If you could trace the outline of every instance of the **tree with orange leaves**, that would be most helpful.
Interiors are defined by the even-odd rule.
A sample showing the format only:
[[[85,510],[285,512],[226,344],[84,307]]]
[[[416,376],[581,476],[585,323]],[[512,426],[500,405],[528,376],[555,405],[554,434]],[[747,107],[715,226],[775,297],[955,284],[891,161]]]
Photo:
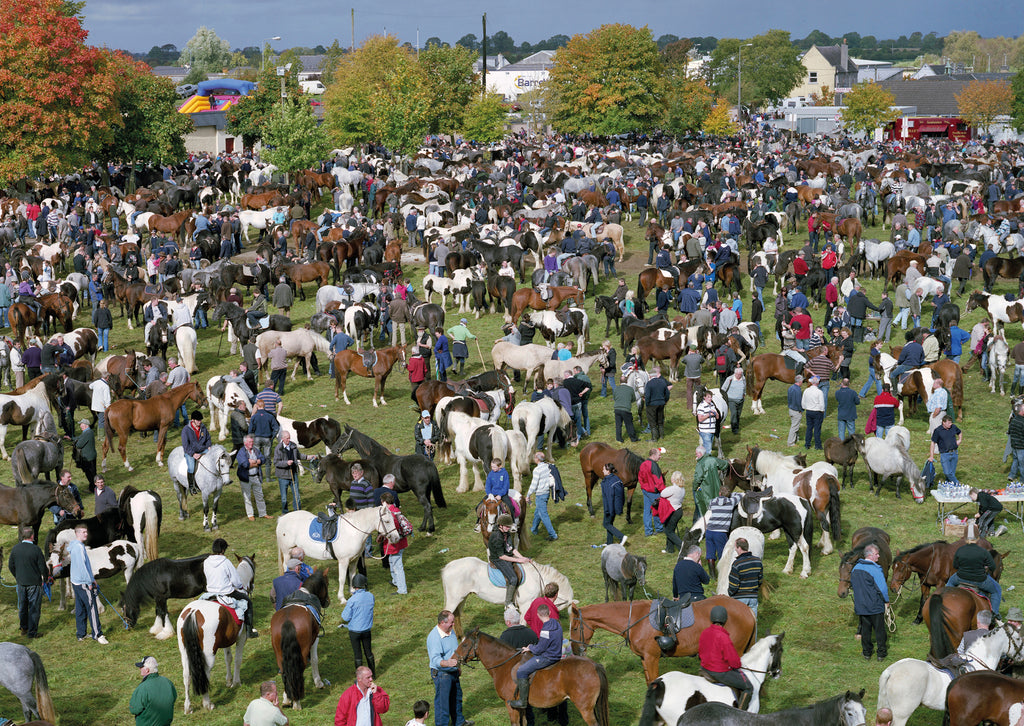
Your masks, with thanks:
[[[959,94],[955,94],[960,117],[973,128],[980,130],[987,134],[996,117],[1012,113],[1013,94],[1009,83],[1002,81],[981,81],[975,80],[966,84]]]

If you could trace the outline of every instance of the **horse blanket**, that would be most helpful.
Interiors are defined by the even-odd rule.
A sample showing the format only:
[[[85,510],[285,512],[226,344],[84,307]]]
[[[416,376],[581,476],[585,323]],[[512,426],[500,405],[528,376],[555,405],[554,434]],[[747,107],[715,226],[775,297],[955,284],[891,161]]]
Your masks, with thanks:
[[[295,591],[284,600],[283,606],[292,605],[297,605],[306,608],[314,618],[318,624],[322,624],[322,618],[321,603],[318,597],[313,594],[300,589]]]
[[[488,562],[488,576],[491,583],[497,587],[507,587],[507,583],[503,573]],[[525,578],[525,572],[521,564],[515,562],[514,567],[518,576],[518,584],[521,584]]]

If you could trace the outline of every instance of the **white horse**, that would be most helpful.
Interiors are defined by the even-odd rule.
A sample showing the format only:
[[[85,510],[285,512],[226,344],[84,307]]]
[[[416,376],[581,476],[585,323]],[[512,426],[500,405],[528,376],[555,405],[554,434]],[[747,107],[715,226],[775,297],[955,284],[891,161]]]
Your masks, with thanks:
[[[455,628],[458,636],[462,638],[461,615],[465,600],[471,594],[475,594],[486,602],[501,605],[505,597],[505,587],[495,585],[490,581],[487,562],[475,557],[463,557],[450,562],[441,569],[441,581],[445,599],[444,608],[455,615]],[[554,583],[560,588],[554,603],[562,612],[571,605],[574,598],[572,586],[567,578],[553,567],[531,561],[521,565],[525,577],[516,592],[514,605],[522,612],[538,597],[542,595],[545,584]]]
[[[49,403],[44,384],[40,382],[30,390],[20,395],[0,395],[0,410],[4,409],[9,402],[13,404],[11,423],[17,424],[22,421],[25,428],[35,423],[35,434],[45,433],[43,413],[50,415]],[[5,461],[10,459],[5,446],[8,423],[0,423],[0,454]]]
[[[441,308],[447,308],[447,296],[452,295],[460,313],[469,311],[469,300],[472,287],[472,270],[458,269],[453,272],[452,278],[445,278],[430,274],[424,276],[422,283],[422,289],[425,295],[425,302],[430,303],[432,293],[439,293],[442,298]]]
[[[944,290],[946,286],[944,282],[933,278],[922,276],[915,281],[913,285],[912,292],[923,291],[923,299],[927,299],[929,296],[933,296],[937,294],[939,290]]]
[[[886,668],[879,677],[878,707],[891,709],[893,717],[892,726],[904,726],[917,708],[922,705],[937,711],[945,711],[946,692],[951,680],[947,671],[937,669],[928,662],[912,658],[904,658]],[[1020,631],[1005,625],[977,638],[965,654],[969,671],[996,669],[1001,658],[1012,652],[1014,661],[1020,663],[1023,645]]]
[[[764,533],[754,527],[743,526],[735,528],[731,531],[727,542],[717,563],[717,581],[716,594],[723,595],[728,595],[729,575],[736,556],[735,544],[737,539],[742,538],[747,540],[749,547],[748,551],[754,556],[763,561],[764,557],[765,538]]]
[[[566,438],[571,440],[576,436],[572,420],[568,413],[553,399],[545,397],[536,402],[524,401],[517,404],[512,413],[512,426],[517,429],[526,436],[528,449],[534,450],[539,436],[546,435],[547,439],[546,447],[548,460],[552,459],[552,441],[555,430],[560,430],[565,434]]]
[[[219,431],[218,437],[221,442],[227,438],[230,415],[239,402],[243,403],[247,413],[251,413],[252,407],[248,398],[237,383],[233,382],[224,383],[221,395],[217,396],[214,390],[222,380],[222,376],[212,376],[206,384],[206,394],[209,405],[210,419],[209,429]]]
[[[315,308],[315,313],[321,313],[325,311],[328,303],[332,302],[347,303],[358,302],[369,296],[378,294],[380,290],[379,285],[372,283],[349,283],[344,287],[329,285],[319,288],[316,295]]]
[[[504,431],[501,427],[457,411],[447,411],[438,417],[438,425],[442,433],[442,452],[448,450],[453,453],[459,465],[459,482],[456,493],[464,493],[468,491],[468,469],[472,469],[474,480],[473,491],[483,491],[484,487],[481,475],[481,462],[489,470],[491,459],[507,460],[509,451],[509,443]]]
[[[655,713],[659,720],[670,725],[676,724],[691,702],[716,702],[738,708],[735,691],[729,686],[711,683],[702,676],[673,671],[662,675],[648,687],[640,723],[655,723]],[[784,633],[760,638],[741,658],[741,671],[753,687],[753,693],[745,711],[754,714],[759,713],[761,688],[768,677],[779,679],[781,672]]]
[[[1009,354],[1009,347],[1002,332],[1000,332],[990,339],[988,350],[989,356],[990,384],[990,393],[995,393],[996,380],[999,379],[1000,395],[1005,397],[1005,380],[1004,380]]]
[[[203,506],[203,529],[207,532],[219,529],[217,515],[219,500],[224,487],[230,484],[230,476],[232,460],[225,447],[219,444],[213,444],[196,463],[194,477],[195,483],[201,494]],[[187,466],[183,447],[178,446],[168,456],[168,470],[179,504],[179,520],[183,521],[189,516],[186,508],[189,489]],[[212,518],[209,512],[212,507]]]
[[[272,208],[264,211],[242,210],[238,211],[240,226],[247,242],[250,241],[249,233],[249,229],[253,228],[264,231],[270,227],[272,218],[277,209]]]
[[[289,358],[296,358],[291,375],[291,380],[295,380],[296,375],[299,365],[298,358],[303,358],[307,364],[306,372],[307,380],[311,380],[312,360],[313,354],[317,352],[327,354],[331,348],[328,341],[322,336],[308,329],[299,329],[290,331],[265,331],[257,336],[255,344],[259,350],[260,358],[267,366],[269,362],[269,353],[279,339]]]
[[[501,341],[494,345],[491,352],[493,364],[496,370],[502,370],[506,367],[525,372],[525,378],[523,390],[526,391],[528,386],[538,374],[545,372],[545,364],[551,361],[552,349],[544,345],[530,344],[518,346],[509,342]]]
[[[861,239],[859,247],[859,251],[868,264],[873,276],[881,269],[881,265],[889,259],[895,254],[895,246],[890,241],[882,241],[875,239]]]
[[[551,348],[547,348],[548,354],[548,359],[543,366],[543,380],[552,379],[557,381],[562,380],[563,372],[567,370],[573,370],[577,366],[581,367],[587,373],[596,362],[602,366],[607,365],[607,355],[603,349],[599,349],[596,353],[588,355],[583,354],[572,357],[564,361],[550,360]]]
[[[290,512],[278,518],[276,533],[281,573],[286,571],[285,564],[290,557],[290,549],[299,545],[308,557],[321,560],[336,559],[339,564],[339,582],[338,599],[340,604],[345,605],[344,586],[356,572],[356,566],[363,553],[366,540],[377,532],[393,543],[400,539],[392,513],[386,504],[343,514],[338,519],[337,538],[330,544],[310,538],[310,523],[318,518],[315,514],[302,510]]]
[[[520,492],[522,488],[522,481],[524,474],[529,475],[532,462],[532,452],[528,445],[526,436],[520,431],[514,429],[505,431],[509,444],[509,461],[511,470],[513,489]]]
[[[176,345],[179,356],[179,361],[191,375],[198,372],[195,361],[196,353],[198,342],[196,330],[190,325],[183,325],[176,328],[174,332]]]
[[[869,492],[875,490],[876,497],[880,495],[883,479],[894,477],[896,481],[896,495],[899,499],[899,478],[906,478],[914,500],[918,503],[924,503],[925,489],[920,470],[903,446],[901,441],[893,442],[872,436],[853,435],[872,480]]]
[[[154,490],[138,491],[131,487],[126,487],[121,492],[119,504],[123,513],[127,508],[127,512],[136,542],[143,546],[143,562],[155,559],[159,557],[158,545],[160,516],[157,511],[162,511],[162,501],[159,494]]]

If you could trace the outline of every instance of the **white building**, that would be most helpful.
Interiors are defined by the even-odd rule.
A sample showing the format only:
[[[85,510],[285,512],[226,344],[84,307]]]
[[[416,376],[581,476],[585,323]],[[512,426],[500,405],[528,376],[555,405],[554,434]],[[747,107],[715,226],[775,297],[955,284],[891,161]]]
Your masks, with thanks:
[[[548,79],[550,70],[553,66],[553,59],[556,51],[543,50],[535,53],[514,64],[507,65],[496,70],[489,70],[487,76],[487,87],[489,91],[497,93],[503,96],[505,100],[511,102],[516,100],[520,94],[533,90]]]

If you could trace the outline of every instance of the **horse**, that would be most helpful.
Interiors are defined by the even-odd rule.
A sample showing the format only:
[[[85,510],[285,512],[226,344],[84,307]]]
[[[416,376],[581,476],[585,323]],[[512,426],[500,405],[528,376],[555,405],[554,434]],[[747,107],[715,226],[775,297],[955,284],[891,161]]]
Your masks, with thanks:
[[[146,340],[146,353],[150,356],[158,355],[166,360],[166,355],[169,344],[169,325],[167,319],[158,317],[149,328]]]
[[[552,461],[552,445],[555,430],[560,431],[568,442],[576,439],[576,428],[569,414],[553,399],[545,397],[535,402],[522,401],[515,406],[511,418],[511,425],[526,436],[529,450],[534,450],[539,436],[547,436],[547,459]]]
[[[352,461],[343,460],[339,454],[331,453],[320,457],[317,461],[311,463],[311,472],[314,480],[317,484],[326,479],[334,501],[339,502],[344,500],[352,482],[351,467],[357,463],[363,467],[363,475],[374,489],[380,486],[381,477],[373,461],[366,459],[360,459]]]
[[[964,632],[977,627],[977,613],[991,608],[989,599],[966,587],[940,587],[929,597],[922,610],[922,614],[929,630],[930,642],[930,655],[937,660],[956,652]]]
[[[550,286],[549,290],[551,297],[547,300],[543,299],[538,291],[532,288],[521,288],[515,291],[512,296],[512,308],[510,312],[510,317],[513,324],[517,324],[524,311],[528,308],[536,310],[555,310],[566,300],[571,300],[578,306],[582,306],[584,302],[584,295],[582,290],[573,286]]]
[[[537,672],[531,679],[529,705],[540,708],[551,708],[568,699],[576,706],[587,726],[611,726],[608,711],[608,680],[603,666],[587,658],[575,656],[569,656]],[[473,660],[479,660],[492,678],[497,694],[505,702],[512,725],[520,723],[520,713],[508,703],[514,699],[517,686],[513,674],[518,665],[528,659],[521,652],[476,628],[466,635],[454,653],[459,666]]]
[[[863,703],[864,689],[857,693],[850,691],[805,707],[798,707],[763,715],[751,715],[721,703],[712,702],[701,704],[683,714],[676,723],[676,726],[778,726],[783,725],[792,726],[864,726],[866,719],[866,710]]]
[[[206,591],[204,564],[209,555],[203,555],[179,560],[164,558],[153,559],[141,566],[129,581],[119,604],[128,627],[132,628],[137,623],[141,606],[152,600],[155,605],[155,621],[148,631],[160,641],[174,636],[174,627],[167,608],[167,599],[196,597]]]
[[[203,524],[204,533],[219,530],[217,518],[219,501],[223,488],[231,483],[232,458],[223,445],[213,444],[196,463],[194,478],[195,484],[201,493],[204,513]],[[184,450],[180,445],[172,451],[168,458],[168,470],[179,504],[179,520],[184,521],[189,515],[187,508],[187,499],[189,492],[188,476]]]
[[[328,285],[331,268],[327,263],[318,261],[309,263],[283,264],[276,265],[274,269],[274,276],[279,277],[282,273],[297,287],[301,301],[306,299],[303,284],[312,281],[318,282],[320,288]]]
[[[210,378],[206,383],[205,392],[208,401],[210,417],[209,430],[214,431],[219,431],[218,440],[224,441],[227,437],[231,411],[235,409],[239,403],[243,404],[246,415],[250,414],[253,406],[239,384],[233,381],[225,382],[222,376],[217,375]]]
[[[159,494],[154,490],[140,491],[130,485],[125,485],[119,497],[119,506],[126,528],[130,527],[135,542],[143,546],[143,561],[158,558],[158,539],[162,522],[162,500]]]
[[[107,544],[86,547],[86,555],[89,561],[93,575],[97,579],[105,579],[123,571],[126,583],[130,582],[135,569],[142,564],[143,552],[141,546],[126,540],[116,540]],[[70,565],[69,542],[62,541],[51,548],[47,562],[50,573],[55,577],[62,579],[58,609],[62,611],[66,610],[66,600],[71,590],[70,575]],[[74,540],[73,532],[68,539]]]
[[[329,353],[330,347],[329,343],[324,337],[306,329],[288,331],[265,331],[257,336],[255,344],[259,351],[264,368],[269,367],[269,352],[280,341],[287,354],[288,358],[301,358],[305,361],[307,381],[312,379],[311,370],[313,370],[313,359],[316,353]],[[291,372],[291,380],[295,380],[299,364],[297,359]]]
[[[36,433],[44,433],[45,416],[52,416],[44,382],[40,381],[34,384],[30,383],[26,386],[23,393],[0,395],[0,454],[5,460],[10,458],[7,452],[5,444],[8,425],[22,426],[23,440],[27,439],[28,429],[31,424],[36,424]]]
[[[998,379],[1001,396],[1005,396],[1005,372],[1009,357],[1009,347],[1003,334],[992,335],[988,342],[989,364],[990,392],[994,394]]]
[[[209,600],[202,599],[189,602],[177,618],[178,645],[182,663],[184,694],[184,712],[189,715],[192,711],[190,687],[202,698],[203,708],[212,711],[213,705],[210,699],[210,673],[214,664],[217,651],[224,649],[228,688],[241,685],[240,672],[246,634],[240,619],[215,599]],[[255,576],[255,555],[238,558],[238,574],[246,591],[251,592]],[[234,669],[232,677],[232,645],[234,649]]]
[[[946,690],[945,707],[943,726],[974,726],[985,722],[1003,726],[1011,726],[1009,719],[1009,707],[1024,700],[1024,684],[1021,680],[990,671],[980,671],[973,673],[968,673],[953,681]]]
[[[614,449],[609,445],[599,442],[591,442],[580,450],[579,456],[583,479],[587,494],[587,508],[591,517],[595,516],[592,500],[592,492],[603,476],[603,467],[607,464],[613,464],[628,493],[626,500],[626,521],[631,524],[631,503],[637,487],[639,469],[645,459],[626,448]]]
[[[778,354],[764,353],[752,357],[750,362],[748,380],[753,380],[750,390],[752,401],[752,413],[761,414],[765,413],[761,398],[762,392],[767,381],[771,379],[790,384],[794,383],[797,370],[789,368],[786,363],[786,356]],[[814,349],[802,352],[808,360],[824,352],[837,369],[842,357],[842,349],[835,346],[822,346]]]
[[[904,726],[916,709],[922,705],[934,710],[944,711],[947,689],[953,678],[948,670],[940,670],[926,661],[910,658],[904,658],[886,668],[879,677],[878,708],[890,708],[893,716],[892,726]],[[1009,655],[1012,662],[1020,662],[1023,645],[1019,631],[1006,624],[977,638],[965,652],[966,668],[970,673],[985,670],[995,670],[1005,656]]]
[[[647,565],[646,558],[629,553],[623,545],[617,543],[609,545],[602,550],[601,556],[602,570],[605,586],[605,602],[609,602],[609,592],[615,601],[624,600],[634,600],[636,586],[645,587]]]
[[[446,411],[438,417],[437,424],[442,451],[454,452],[459,465],[459,482],[456,493],[464,493],[468,491],[468,470],[472,469],[474,480],[474,491],[484,491],[480,468],[481,463],[489,469],[492,459],[504,461],[508,458],[509,446],[504,430],[499,426],[457,411]]]
[[[543,370],[546,363],[551,361],[552,349],[544,345],[531,344],[519,345],[504,341],[498,341],[492,348],[491,352],[493,365],[497,371],[504,371],[506,367],[525,372],[524,379],[523,392],[527,391],[528,387]]]
[[[73,320],[75,312],[75,303],[70,299],[59,293],[53,293],[40,296],[37,300],[40,310],[39,315],[25,303],[15,302],[8,308],[8,321],[17,338],[25,349],[25,332],[30,326],[38,332],[47,332],[50,319],[55,319],[61,323],[66,334],[73,330]]]
[[[640,720],[640,726],[654,726],[659,720],[667,724],[676,724],[680,717],[691,707],[707,702],[724,704],[738,708],[735,691],[729,686],[709,683],[703,676],[673,671],[660,676],[648,685]],[[760,691],[769,677],[777,680],[781,676],[784,632],[777,635],[769,635],[758,640],[741,658],[741,670],[753,687],[752,695],[745,711],[752,714],[758,713],[760,706]]]
[[[211,320],[216,322],[223,318],[228,321],[236,338],[244,344],[265,330],[270,330],[282,332],[292,330],[293,326],[292,320],[288,316],[276,314],[266,316],[267,326],[254,328],[249,324],[248,317],[243,309],[235,303],[226,301],[219,304],[210,315]]]
[[[899,483],[901,478],[906,478],[913,498],[917,503],[923,503],[927,490],[919,469],[904,447],[873,436],[855,434],[851,437],[856,441],[858,451],[862,454],[865,465],[871,477],[869,491],[874,491],[877,497],[881,494],[882,480],[891,477],[896,479],[896,498],[900,499]]]
[[[727,596],[729,587],[729,576],[737,555],[736,548],[737,539],[743,538],[747,540],[748,547],[747,551],[755,557],[763,561],[764,557],[765,538],[764,533],[753,527],[742,526],[733,528],[717,562],[708,560],[709,567],[714,567],[717,571],[717,583],[715,594]]]
[[[455,633],[461,638],[463,633],[461,623],[462,608],[469,594],[475,594],[486,602],[501,605],[504,601],[506,587],[493,584],[488,576],[489,563],[475,557],[462,557],[447,563],[441,570],[441,582],[444,594],[445,608],[455,615]],[[531,562],[522,566],[523,578],[516,592],[514,605],[523,612],[535,598],[542,596],[545,585],[553,582],[559,586],[559,592],[554,604],[562,611],[573,602],[573,589],[567,578],[552,566]]]
[[[922,544],[901,552],[897,551],[894,555],[890,589],[899,595],[903,586],[915,572],[919,575],[921,596],[917,615],[913,623],[918,624],[922,622],[924,605],[933,587],[943,587],[954,572],[953,561],[956,550],[966,542],[965,538],[952,543],[941,541]],[[991,551],[997,568],[990,574],[998,581],[1002,573],[1004,556],[997,552],[986,539],[980,538],[977,543],[982,547]]]
[[[11,461],[13,477],[16,485],[23,485],[38,479],[42,476],[50,482],[50,472],[54,471],[54,479],[58,478],[64,463],[64,450],[63,439],[53,431],[39,436],[35,439],[21,442],[14,447]],[[52,428],[52,416],[49,420]]]
[[[624,639],[631,651],[641,658],[647,683],[651,683],[658,677],[659,661],[663,654],[655,639],[660,633],[651,627],[649,616],[652,600],[634,600],[625,602],[600,603],[582,607],[573,604],[570,610],[570,639],[574,653],[579,654],[589,645],[596,629],[604,629]],[[756,623],[753,613],[747,605],[729,597],[716,595],[710,598],[692,603],[695,624],[675,634],[678,642],[670,657],[696,656],[700,634],[710,625],[710,611],[716,604],[726,608],[729,615],[725,627],[738,653],[745,653],[753,643]]]
[[[400,345],[376,350],[372,354],[374,363],[367,368],[364,356],[356,352],[347,349],[336,352],[333,359],[335,382],[335,401],[339,399],[339,390],[347,405],[351,404],[347,394],[347,377],[350,372],[363,377],[374,379],[373,407],[378,407],[378,396],[380,400],[380,405],[386,405],[383,393],[387,378],[395,364],[401,361],[403,369],[407,363],[405,348]]]
[[[330,684],[322,679],[319,670],[318,647],[323,611],[330,605],[328,571],[325,567],[308,575],[301,588],[319,603],[287,602],[271,617],[271,640],[278,667],[281,673],[285,693],[282,705],[292,704],[293,709],[301,711],[301,701],[305,695],[304,671],[308,662],[312,668],[314,685],[320,689]]]
[[[127,470],[133,472],[133,467],[129,464],[126,452],[127,440],[133,431],[144,432],[158,430],[156,461],[158,466],[163,466],[163,455],[167,432],[174,419],[175,413],[187,400],[191,400],[201,407],[208,404],[197,379],[193,379],[186,383],[145,400],[122,399],[115,401],[107,408],[106,415],[105,437],[102,449],[102,471],[106,473],[106,455],[113,446],[114,435],[118,437],[118,451]]]
[[[992,323],[994,334],[1002,331],[1005,324],[1017,322],[1021,323],[1024,329],[1024,305],[1019,301],[1008,302],[1001,296],[982,291],[973,291],[966,306],[966,312],[970,312],[976,308],[981,308],[987,315]]]
[[[501,499],[492,495],[487,495],[477,508],[477,522],[485,547],[489,544],[490,534],[494,529],[497,518],[505,509]],[[507,512],[514,520],[516,525],[512,532],[513,546],[520,551],[526,551],[529,546],[529,527],[527,517],[527,508],[524,503],[522,493],[511,489],[508,497],[513,500],[518,507],[519,511],[518,516],[512,511]]]
[[[53,724],[57,719],[49,688],[47,675],[42,660],[38,654],[25,646],[10,642],[0,643],[0,684],[14,695],[20,702],[25,720],[28,721],[34,717]]]
[[[311,526],[317,519],[317,515],[301,510],[293,511],[278,517],[276,535],[280,566],[282,573],[286,571],[285,564],[290,557],[290,550],[297,545],[302,547],[307,556],[316,559],[336,559],[339,564],[339,583],[338,598],[340,604],[345,604],[344,587],[355,573],[358,562],[362,556],[366,540],[376,532],[392,543],[400,539],[392,513],[386,504],[343,514],[338,518],[336,539],[331,543],[312,538]]]
[[[33,482],[22,486],[8,487],[0,484],[0,524],[15,525],[22,527],[31,527],[37,538],[41,522],[51,505],[57,505],[77,518],[81,516],[82,510],[68,488],[48,483]]]
[[[848,478],[850,488],[854,488],[854,469],[859,453],[856,440],[851,435],[844,439],[837,437],[830,437],[823,442],[823,455],[826,462],[834,466],[838,465],[842,467],[841,488],[846,489]]]
[[[864,557],[864,548],[869,545],[873,545],[878,548],[880,557],[877,564],[882,568],[883,577],[887,578],[892,562],[892,556],[889,534],[881,529],[873,527],[862,527],[854,532],[851,538],[851,550],[841,556],[839,564],[839,583],[837,594],[839,598],[846,598],[851,588],[851,574],[853,567]]]
[[[429,534],[434,532],[435,524],[430,499],[432,493],[437,507],[446,508],[446,504],[437,469],[433,462],[416,453],[405,455],[396,455],[372,438],[347,425],[344,434],[331,446],[332,450],[339,455],[351,448],[356,449],[362,458],[373,461],[381,475],[392,474],[396,480],[396,491],[400,493],[410,491],[414,493],[424,510],[424,517],[419,529]]]

